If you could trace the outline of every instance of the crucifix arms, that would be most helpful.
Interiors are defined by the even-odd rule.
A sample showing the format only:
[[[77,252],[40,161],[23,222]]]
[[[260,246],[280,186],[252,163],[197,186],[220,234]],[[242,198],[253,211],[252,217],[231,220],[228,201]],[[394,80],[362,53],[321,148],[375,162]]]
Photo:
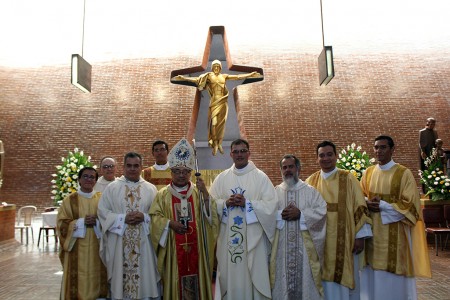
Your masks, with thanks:
[[[264,77],[258,72],[254,71],[250,73],[239,74],[237,75],[227,75],[227,79],[230,80],[240,80],[248,78],[260,78]]]
[[[191,77],[180,75],[178,75],[176,76],[172,78],[171,77],[171,81],[188,81],[194,83],[198,84],[197,83],[199,77]]]
[[[218,74],[211,72],[203,74],[203,76],[205,75],[216,76],[220,75],[225,80],[240,80],[248,78],[260,78],[264,77],[258,72],[254,71],[250,73],[239,74],[235,75],[218,73]],[[191,77],[182,75],[178,75],[173,77],[171,80],[174,81],[186,81],[194,83],[198,85],[200,79],[202,75],[199,77]],[[210,81],[214,81],[211,77],[210,79],[209,77]]]

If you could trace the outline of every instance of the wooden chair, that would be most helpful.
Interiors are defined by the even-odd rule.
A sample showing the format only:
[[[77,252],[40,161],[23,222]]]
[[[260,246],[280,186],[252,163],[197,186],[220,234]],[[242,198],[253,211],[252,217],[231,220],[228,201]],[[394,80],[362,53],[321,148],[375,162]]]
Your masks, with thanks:
[[[26,243],[28,246],[28,230],[30,229],[31,230],[32,240],[34,244],[34,236],[33,229],[32,225],[35,213],[36,213],[37,209],[35,206],[22,206],[18,211],[17,223],[15,227],[15,229],[20,229],[21,244],[22,242],[23,244],[23,232],[25,229],[26,235]]]
[[[440,241],[442,250],[445,248],[447,243],[450,232],[450,228],[447,228],[442,207],[437,206],[435,207],[429,206],[431,207],[423,207],[423,217],[425,225],[425,229],[427,234],[433,234],[435,238],[436,257],[438,255],[438,236]],[[442,236],[446,236],[445,244],[442,244]]]

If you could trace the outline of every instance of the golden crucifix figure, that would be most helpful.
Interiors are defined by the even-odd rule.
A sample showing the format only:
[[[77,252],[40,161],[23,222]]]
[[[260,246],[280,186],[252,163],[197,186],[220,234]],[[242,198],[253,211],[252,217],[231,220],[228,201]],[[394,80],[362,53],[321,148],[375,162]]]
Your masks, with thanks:
[[[188,81],[196,84],[198,89],[201,91],[205,89],[207,90],[210,97],[210,101],[208,115],[208,145],[213,149],[211,154],[216,155],[218,149],[223,155],[222,141],[224,137],[226,121],[228,113],[228,98],[229,92],[226,86],[226,80],[241,80],[252,77],[253,78],[262,77],[262,75],[256,71],[249,73],[235,75],[225,74],[221,73],[222,67],[220,60],[214,60],[211,67],[212,71],[202,74],[197,77],[188,77],[181,75],[176,76],[171,79],[174,81]]]

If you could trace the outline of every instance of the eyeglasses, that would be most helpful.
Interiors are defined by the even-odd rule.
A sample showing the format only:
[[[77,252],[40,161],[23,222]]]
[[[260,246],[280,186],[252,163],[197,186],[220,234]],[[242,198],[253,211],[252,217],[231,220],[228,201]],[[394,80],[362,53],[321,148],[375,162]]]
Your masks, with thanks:
[[[86,180],[95,180],[96,178],[95,176],[91,175],[84,174],[83,176],[82,174],[82,178]]]
[[[185,176],[191,173],[191,170],[185,170],[173,169],[170,171],[176,175],[181,175]]]
[[[236,154],[240,153],[243,154],[248,152],[250,150],[243,148],[245,149],[235,150],[231,151],[232,154]]]
[[[157,148],[152,151],[157,153],[167,151],[167,149],[165,148]]]
[[[114,165],[103,165],[102,168],[105,169],[112,169],[116,166]]]

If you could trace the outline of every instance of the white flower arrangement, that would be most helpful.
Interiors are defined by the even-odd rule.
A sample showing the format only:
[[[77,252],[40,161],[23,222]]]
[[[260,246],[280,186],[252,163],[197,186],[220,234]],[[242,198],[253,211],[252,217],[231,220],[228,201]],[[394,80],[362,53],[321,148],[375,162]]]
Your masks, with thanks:
[[[362,148],[361,146],[358,146],[354,143],[341,150],[338,156],[336,167],[347,170],[352,174],[360,181],[362,176],[364,170],[365,170],[375,162],[374,158],[370,159],[368,154],[365,151],[361,152]]]
[[[73,152],[69,151],[68,156],[64,158],[65,157],[61,157],[62,165],[56,166],[56,173],[51,176],[55,178],[51,180],[52,186],[52,194],[51,198],[53,201],[54,205],[59,205],[64,198],[70,194],[77,191],[78,187],[78,173],[82,168],[87,167],[92,167],[97,168],[91,162],[91,156],[85,156],[83,151],[75,147]]]
[[[428,170],[419,170],[420,181],[426,186],[427,190],[426,195],[431,195],[431,200],[437,200],[450,199],[450,178],[445,174],[443,169],[443,165],[439,157],[438,158],[437,149],[433,148],[430,156],[426,158],[424,163]]]

